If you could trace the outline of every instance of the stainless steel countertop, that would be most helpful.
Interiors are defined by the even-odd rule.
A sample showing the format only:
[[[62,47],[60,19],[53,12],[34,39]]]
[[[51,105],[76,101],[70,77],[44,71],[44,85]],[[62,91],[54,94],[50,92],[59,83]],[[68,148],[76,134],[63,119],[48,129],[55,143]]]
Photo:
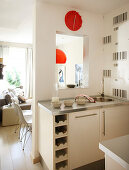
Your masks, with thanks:
[[[106,97],[114,99],[112,100],[114,101],[106,102],[100,102],[92,103],[88,102],[84,105],[77,105],[75,101],[72,107],[65,107],[63,101],[68,99],[60,100],[62,102],[61,107],[60,109],[56,109],[52,106],[51,101],[51,100],[44,101],[40,101],[39,100],[38,105],[43,108],[50,113],[54,115],[56,115],[68,113],[82,111],[86,110],[90,110],[102,108],[105,108],[117,106],[129,104],[129,100],[126,100],[114,98],[110,96],[106,96]]]

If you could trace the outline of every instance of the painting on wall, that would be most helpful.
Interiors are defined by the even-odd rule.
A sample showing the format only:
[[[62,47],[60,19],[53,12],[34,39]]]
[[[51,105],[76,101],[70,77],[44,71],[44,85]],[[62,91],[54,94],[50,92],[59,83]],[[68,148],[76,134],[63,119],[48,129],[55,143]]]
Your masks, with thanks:
[[[76,86],[79,86],[77,87],[82,86],[83,80],[83,64],[75,64],[75,82]]]
[[[58,65],[58,81],[59,87],[65,87],[65,83],[66,85],[65,81],[66,83],[66,76],[65,78],[66,74],[66,70],[65,65]]]

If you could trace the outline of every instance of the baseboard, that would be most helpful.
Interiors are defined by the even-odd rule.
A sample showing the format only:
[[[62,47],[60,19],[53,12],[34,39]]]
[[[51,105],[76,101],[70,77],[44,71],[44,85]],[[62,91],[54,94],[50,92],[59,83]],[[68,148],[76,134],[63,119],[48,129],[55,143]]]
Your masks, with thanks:
[[[31,154],[31,157],[33,164],[39,163],[41,159],[41,157],[40,156],[33,158]]]

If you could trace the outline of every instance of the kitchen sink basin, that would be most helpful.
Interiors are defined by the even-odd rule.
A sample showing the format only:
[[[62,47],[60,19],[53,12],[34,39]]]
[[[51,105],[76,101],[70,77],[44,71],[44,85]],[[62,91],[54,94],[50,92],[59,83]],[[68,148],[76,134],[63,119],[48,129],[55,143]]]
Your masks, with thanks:
[[[97,102],[106,102],[115,101],[111,98],[99,97],[94,97],[93,99]]]

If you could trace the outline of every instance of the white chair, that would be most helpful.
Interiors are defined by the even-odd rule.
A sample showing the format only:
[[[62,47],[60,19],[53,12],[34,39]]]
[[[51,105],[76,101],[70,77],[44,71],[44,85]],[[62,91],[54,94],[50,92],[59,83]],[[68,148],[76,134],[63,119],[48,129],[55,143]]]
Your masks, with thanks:
[[[22,110],[23,115],[24,117],[28,116],[32,116],[32,110]],[[14,99],[12,97],[12,102],[15,110],[17,113],[17,108],[15,107],[15,103],[16,103]],[[19,126],[20,125],[16,126],[15,131],[16,134],[16,131],[21,127]]]
[[[27,112],[23,111],[20,107],[19,105],[14,102],[13,103],[14,107],[16,110],[18,114],[19,118],[19,128],[20,126],[19,131],[19,136],[21,143],[23,140],[23,147],[22,149],[24,150],[26,144],[31,134],[31,133],[29,135],[27,139],[27,136],[28,132],[33,132],[32,131],[32,114],[29,115],[22,115],[26,113],[27,114]]]

